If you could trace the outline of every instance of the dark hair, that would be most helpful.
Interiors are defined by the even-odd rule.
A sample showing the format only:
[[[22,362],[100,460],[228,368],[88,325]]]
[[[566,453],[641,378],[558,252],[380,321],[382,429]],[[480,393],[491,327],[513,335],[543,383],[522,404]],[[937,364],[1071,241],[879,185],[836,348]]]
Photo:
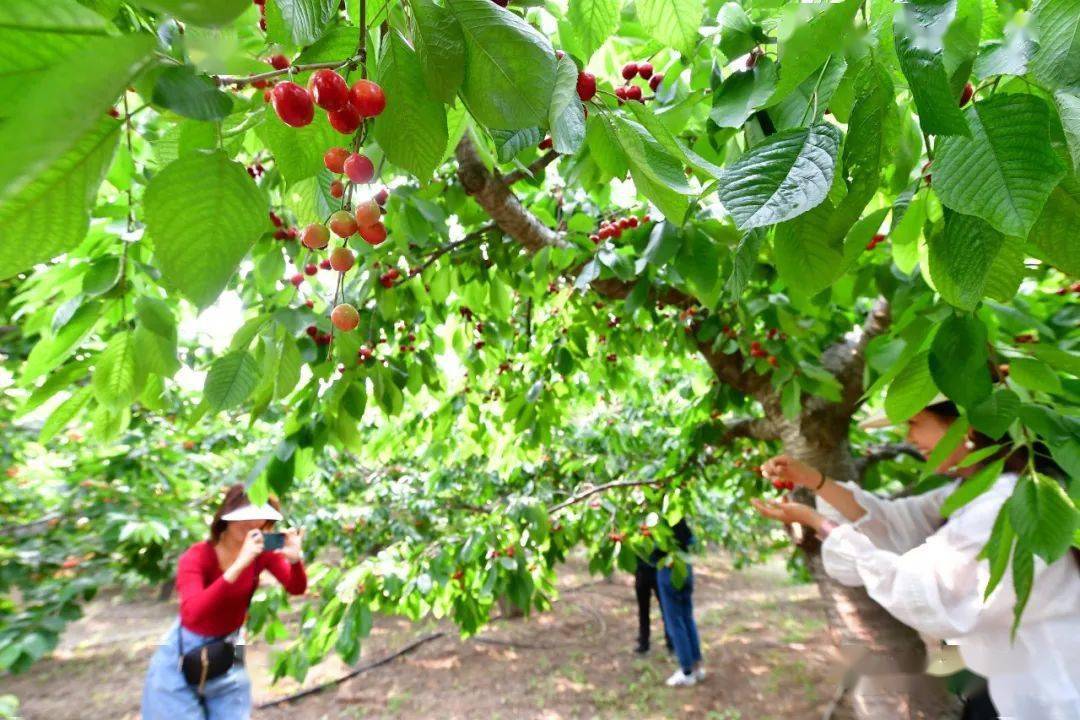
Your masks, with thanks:
[[[216,544],[227,527],[229,521],[223,520],[222,516],[251,503],[243,483],[236,483],[226,490],[225,496],[217,510],[211,523],[209,540],[212,544]],[[275,509],[280,511],[280,504],[276,497],[271,495],[268,499],[268,503]],[[266,521],[272,525],[274,521]]]
[[[1006,441],[1005,446],[985,460],[990,461],[1005,458],[1004,469],[1010,472],[1020,473],[1027,467],[1031,453],[1035,453],[1033,463],[1037,472],[1059,479],[1064,479],[1065,474],[1062,468],[1052,459],[1048,448],[1043,442],[1035,441],[1030,448],[1025,446],[1017,447]],[[961,413],[956,404],[948,399],[927,406],[924,410],[949,421],[959,418]],[[974,429],[972,439],[976,448],[983,448],[998,444],[1000,442]]]

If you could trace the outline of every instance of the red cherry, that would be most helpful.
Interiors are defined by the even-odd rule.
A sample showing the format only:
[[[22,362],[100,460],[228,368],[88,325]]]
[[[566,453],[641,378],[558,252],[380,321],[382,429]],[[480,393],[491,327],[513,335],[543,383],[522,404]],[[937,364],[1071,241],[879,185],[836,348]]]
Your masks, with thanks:
[[[344,162],[350,153],[345,147],[332,147],[325,152],[324,157],[324,164],[327,169],[334,173],[339,174],[343,172],[343,166]]]
[[[389,196],[389,191],[385,186],[378,191],[374,197],[374,200],[381,206],[385,206]]]
[[[364,241],[373,246],[377,246],[386,240],[387,236],[387,231],[385,225],[381,222],[377,222],[369,226],[360,229],[359,232]],[[396,269],[394,272],[396,277]]]
[[[565,52],[561,50],[557,49],[556,48],[555,53],[557,59],[561,59],[565,56]]]
[[[348,135],[352,134],[359,128],[364,120],[351,104],[345,104],[340,110],[329,112],[327,116],[332,127],[340,133]]]
[[[969,81],[964,87],[959,102],[959,106],[962,107],[966,105],[972,98],[974,91],[974,86]]]
[[[261,17],[258,26],[260,30],[265,32],[267,29],[267,25],[265,17]]]
[[[328,111],[339,111],[349,103],[349,87],[343,78],[337,73],[329,69],[321,69],[312,74],[308,86],[315,103],[320,107]]]
[[[311,97],[305,89],[293,82],[284,82],[276,85],[271,92],[275,111],[281,120],[292,127],[302,127],[311,123],[314,116],[314,106]]]
[[[314,223],[305,227],[302,235],[301,242],[304,246],[310,249],[321,249],[326,247],[330,241],[329,233],[325,225]]]
[[[363,228],[371,226],[380,220],[382,213],[380,206],[374,201],[368,201],[357,205],[355,212],[355,218],[359,228]]]
[[[350,331],[355,329],[359,323],[359,315],[357,309],[348,303],[343,303],[336,306],[331,313],[331,320],[335,327],[343,331]]]
[[[309,325],[305,330],[307,335],[313,338],[319,334],[318,328],[314,325]]]
[[[309,299],[304,303],[307,308],[312,309],[314,306],[314,301]]]
[[[642,79],[649,80],[653,74],[653,66],[647,62],[643,62],[638,65],[638,74]]]
[[[786,485],[785,481],[779,479],[775,479],[771,481],[772,486],[777,490],[784,490]]]
[[[283,223],[281,219],[277,214],[270,210],[269,214],[269,218],[272,223],[275,227],[282,227]]]
[[[263,97],[264,103],[270,103],[272,99],[272,94],[270,90],[265,90],[263,93]]]
[[[354,184],[362,184],[370,182],[374,175],[374,166],[371,160],[367,156],[354,153],[345,160],[343,169],[345,173]]]
[[[333,269],[329,259],[323,259],[319,264],[319,268],[323,270],[328,270]]]
[[[329,225],[331,230],[340,237],[345,238],[352,236],[358,229],[355,219],[352,214],[345,210],[340,210],[333,213],[330,218]]]
[[[354,266],[355,262],[355,256],[352,251],[345,247],[338,247],[332,251],[330,257],[326,262],[328,267],[339,272],[346,272]]]
[[[642,90],[640,86],[635,85],[631,85],[626,88],[626,96],[628,100],[633,100],[640,101],[642,98]]]
[[[353,84],[350,92],[352,105],[362,117],[375,117],[382,113],[386,104],[386,99],[382,89],[378,84],[369,80],[362,79]]]
[[[618,220],[618,227],[622,230],[628,229],[630,227],[630,223],[629,218],[624,217]]]
[[[580,72],[577,81],[577,92],[581,101],[585,102],[590,100],[596,95],[596,77],[592,73],[584,72]]]
[[[330,185],[329,191],[332,197],[337,198],[343,197],[344,191],[344,186],[342,182],[338,180],[333,180]]]
[[[637,63],[631,62],[624,65],[621,71],[621,74],[624,79],[628,81],[637,75],[638,71],[638,67]]]
[[[492,0],[492,2],[500,7],[505,8],[509,5],[509,0]]]
[[[655,73],[649,80],[649,86],[651,90],[655,93],[657,89],[663,81],[664,77],[664,73]]]
[[[627,88],[620,86],[615,89],[615,94],[619,101],[625,101],[627,97]]]
[[[589,240],[595,244],[600,244],[601,240],[598,234],[590,234],[589,236]]]
[[[290,279],[290,283],[294,285],[295,287],[299,287],[304,281],[304,276],[299,273],[293,275]]]
[[[638,227],[639,223],[638,217],[631,216],[627,219],[629,227],[634,228]]]
[[[318,267],[314,264],[310,263],[304,266],[304,270],[305,274],[309,276],[314,276],[318,271]]]
[[[644,224],[650,222],[650,216],[649,214],[645,214],[642,218],[641,220]]]
[[[538,148],[542,150],[546,150],[552,147],[553,142],[551,137],[546,137],[538,144]]]
[[[283,70],[289,67],[291,63],[288,58],[281,54],[277,54],[268,58],[268,62],[277,70]]]
[[[767,361],[770,365],[774,367],[778,367],[778,359],[774,356],[768,356]]]

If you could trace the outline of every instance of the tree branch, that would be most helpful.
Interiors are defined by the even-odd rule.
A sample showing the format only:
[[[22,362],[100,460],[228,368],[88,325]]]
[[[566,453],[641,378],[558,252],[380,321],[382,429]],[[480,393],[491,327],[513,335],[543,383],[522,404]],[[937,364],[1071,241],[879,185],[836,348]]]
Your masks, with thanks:
[[[719,440],[713,445],[725,445],[737,438],[748,438],[766,441],[781,439],[780,431],[775,422],[767,418],[747,418],[738,421],[728,426]]]
[[[218,86],[233,85],[239,87],[259,81],[271,80],[284,75],[288,75],[325,68],[337,70],[346,67],[354,69],[359,58],[354,56],[342,61],[335,61],[292,65],[283,69],[277,69],[261,73],[245,76],[216,75],[211,77]]]
[[[862,325],[845,334],[843,340],[832,345],[821,354],[821,362],[823,367],[835,376],[842,386],[842,396],[840,404],[849,415],[853,414],[859,405],[863,390],[863,374],[865,350],[871,340],[887,331],[891,324],[891,315],[888,300],[878,296]],[[830,402],[813,395],[806,406],[812,413]]]
[[[525,170],[518,169],[502,177],[502,181],[508,186],[528,177],[534,177],[537,173],[556,160],[560,155],[553,150],[550,150],[527,166]]]
[[[925,460],[924,456],[914,447],[907,443],[891,443],[873,448],[865,455],[854,460],[857,477],[861,480],[872,465],[882,461],[894,459],[905,454],[921,462]]]

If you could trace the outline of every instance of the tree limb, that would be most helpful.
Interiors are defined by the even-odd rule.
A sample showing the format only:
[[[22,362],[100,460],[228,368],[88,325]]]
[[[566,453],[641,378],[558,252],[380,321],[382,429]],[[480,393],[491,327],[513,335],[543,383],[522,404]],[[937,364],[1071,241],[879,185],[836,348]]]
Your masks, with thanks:
[[[861,480],[872,465],[882,461],[894,459],[905,454],[921,462],[925,460],[924,456],[914,447],[907,443],[891,443],[873,448],[864,456],[855,459],[855,468],[858,476]]]
[[[525,170],[518,169],[502,177],[502,181],[508,186],[528,177],[535,177],[537,173],[556,160],[560,155],[553,150],[550,150],[527,166]]]
[[[713,445],[725,445],[737,438],[749,438],[767,441],[781,439],[780,430],[773,421],[768,418],[746,418],[729,425],[719,440]]]
[[[887,331],[891,324],[891,316],[889,302],[883,297],[878,296],[863,323],[847,333],[842,340],[827,348],[821,355],[821,362],[824,368],[834,375],[841,384],[842,392],[840,404],[850,417],[859,406],[863,390],[863,375],[865,350],[871,340]],[[830,402],[814,395],[807,404],[809,412],[815,412]]]

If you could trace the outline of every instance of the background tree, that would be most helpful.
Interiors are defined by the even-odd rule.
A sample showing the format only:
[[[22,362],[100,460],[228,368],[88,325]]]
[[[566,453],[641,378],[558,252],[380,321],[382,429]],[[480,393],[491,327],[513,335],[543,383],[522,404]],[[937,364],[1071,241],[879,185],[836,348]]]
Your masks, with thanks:
[[[1080,216],[1080,54],[1071,42],[1080,21],[1071,0],[818,3],[574,0],[505,8],[488,0],[194,2],[94,0],[16,1],[1,8],[4,167],[0,168],[0,251],[8,414],[44,418],[36,437],[5,440],[5,459],[49,458],[67,427],[89,434],[59,454],[77,459],[57,482],[106,481],[90,497],[119,492],[130,513],[100,547],[113,572],[159,582],[199,519],[158,519],[143,502],[165,509],[207,499],[221,460],[252,457],[241,474],[255,496],[280,492],[341,560],[312,574],[318,593],[304,611],[315,627],[277,666],[297,676],[332,649],[355,659],[374,610],[452,615],[466,633],[478,628],[500,595],[525,609],[549,602],[554,568],[574,545],[585,544],[598,571],[669,540],[652,529],[691,510],[713,538],[757,552],[742,498],[767,489],[747,468],[780,448],[843,480],[928,486],[936,463],[877,465],[906,451],[851,431],[851,419],[868,399],[902,422],[941,390],[965,411],[950,442],[971,426],[1002,442],[1043,443],[1073,479],[1080,472],[1075,293],[1080,260],[1070,234]],[[806,541],[808,565],[829,601],[838,642],[869,649],[851,699],[860,716],[943,714],[947,695],[921,678],[922,642],[860,593],[829,582]],[[1076,482],[1065,488],[1029,467],[1003,511],[986,551],[995,579],[1016,593],[1019,623],[1036,556],[1053,562],[1077,542]],[[11,531],[4,589],[54,573],[64,591],[43,587],[39,612],[5,624],[0,667],[21,668],[45,651],[74,610],[49,610],[59,594],[82,592],[59,556],[29,563],[9,559],[39,534]],[[81,494],[52,497],[25,481],[4,489],[20,527],[44,510],[62,517]],[[197,312],[222,313],[228,300],[243,309],[230,342],[215,344],[186,331]],[[316,499],[362,508],[344,536]],[[271,638],[284,632],[269,596],[252,616]],[[911,674],[908,693],[885,691],[875,677]],[[202,393],[184,391],[204,371]],[[186,465],[196,449],[208,466]]]

